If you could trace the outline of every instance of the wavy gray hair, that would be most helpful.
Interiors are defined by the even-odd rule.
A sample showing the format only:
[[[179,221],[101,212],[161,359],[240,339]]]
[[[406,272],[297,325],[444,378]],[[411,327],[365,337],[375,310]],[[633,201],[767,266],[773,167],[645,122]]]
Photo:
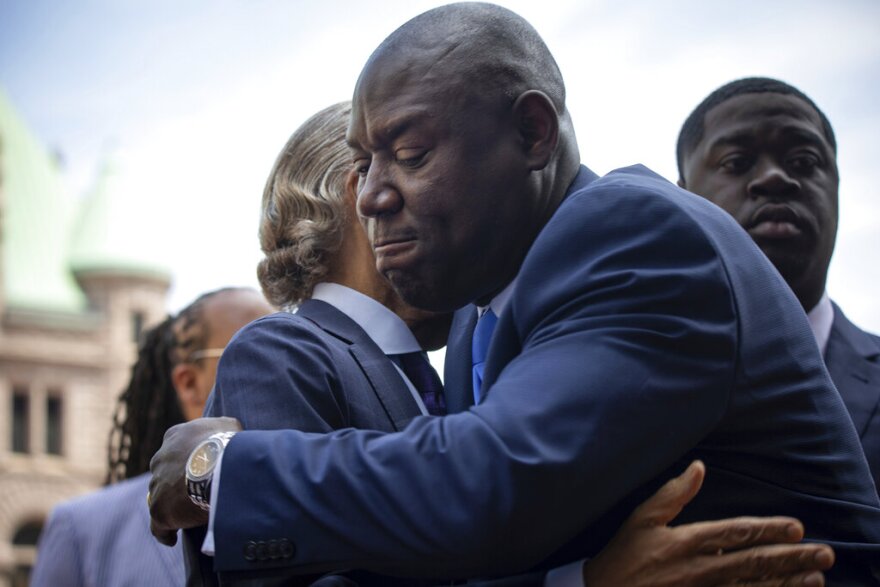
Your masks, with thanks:
[[[329,107],[312,116],[293,133],[276,160],[264,189],[259,237],[265,258],[258,264],[258,277],[265,296],[274,305],[285,308],[293,307],[312,295],[313,287],[327,274],[328,257],[338,250],[342,241],[347,211],[345,203],[345,183],[352,166],[350,153],[345,141],[345,135],[351,112],[351,102],[342,102]]]

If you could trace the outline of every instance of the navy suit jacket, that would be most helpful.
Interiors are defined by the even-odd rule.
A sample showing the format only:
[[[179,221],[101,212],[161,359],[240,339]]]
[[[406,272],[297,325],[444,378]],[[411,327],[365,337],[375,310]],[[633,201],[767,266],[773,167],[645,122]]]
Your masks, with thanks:
[[[851,416],[872,472],[875,484],[880,492],[880,337],[861,330],[849,321],[837,305],[833,304],[834,318],[825,354],[825,361],[830,374]]]
[[[402,429],[421,412],[408,388],[393,364],[367,334],[349,317],[328,303],[318,300],[306,300],[295,314],[281,312],[258,319],[238,332],[224,351],[213,391],[205,410],[205,416],[229,416],[237,418],[247,430],[290,428],[310,432],[327,432],[343,428],[362,428],[392,432]]]
[[[148,490],[150,474],[144,474],[58,505],[54,508],[40,537],[36,562],[31,581],[31,587],[90,587],[141,585],[179,587],[184,582],[184,565],[180,547],[169,548],[156,541],[150,532],[150,518],[145,498]]]
[[[720,209],[638,166],[611,173],[600,180],[583,167],[567,197],[534,242],[522,266],[507,309],[501,315],[486,359],[486,397],[480,405],[444,418],[419,417],[399,433],[345,430],[322,436],[295,431],[244,431],[231,440],[223,459],[241,474],[222,477],[215,515],[216,564],[237,570],[254,566],[242,556],[243,545],[254,536],[291,541],[297,549],[291,560],[266,562],[306,572],[348,565],[401,575],[437,577],[495,575],[551,566],[596,552],[638,502],[694,458],[704,459],[709,471],[702,491],[680,516],[684,521],[740,515],[792,515],[804,520],[809,538],[832,542],[839,555],[833,585],[869,583],[869,560],[880,560],[880,505],[854,427],[829,377],[803,313],[786,284],[742,229]],[[471,385],[448,376],[446,391],[450,404],[460,406]],[[465,369],[452,349],[450,370]]]
[[[343,428],[363,428],[390,432],[403,429],[420,411],[407,386],[390,360],[360,326],[338,309],[323,301],[310,299],[303,302],[296,314],[281,312],[254,321],[236,334],[224,351],[214,388],[205,409],[204,416],[228,416],[237,418],[246,430],[294,429],[311,432],[327,432]],[[199,554],[205,530],[188,531],[187,552],[190,585],[310,585],[318,576],[292,577],[277,567],[266,569],[254,564],[248,569],[225,570],[218,578],[213,576],[214,562]],[[324,581],[346,582],[352,579],[361,584],[389,584],[391,579],[363,573],[349,573],[347,577],[326,577]],[[253,541],[257,546],[266,541],[254,534]],[[216,568],[222,569],[222,555],[218,554]],[[231,466],[223,471],[235,471]]]

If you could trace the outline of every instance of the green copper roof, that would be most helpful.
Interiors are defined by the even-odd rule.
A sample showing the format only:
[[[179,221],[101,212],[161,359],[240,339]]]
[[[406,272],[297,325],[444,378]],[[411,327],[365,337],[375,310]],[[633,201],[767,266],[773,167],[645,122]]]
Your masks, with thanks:
[[[148,275],[169,280],[169,270],[156,261],[155,227],[150,223],[151,215],[140,187],[135,180],[122,173],[122,166],[116,157],[109,157],[104,163],[92,188],[82,203],[71,234],[70,249],[70,266],[75,271],[98,270],[129,274]]]
[[[77,313],[86,310],[86,298],[73,277],[73,271],[88,271],[169,279],[169,269],[152,262],[151,240],[143,215],[129,207],[136,198],[112,163],[105,164],[91,192],[80,203],[67,197],[54,159],[37,140],[17,113],[5,93],[0,88],[0,253],[3,257],[0,269],[0,282],[7,306],[29,310]]]
[[[0,192],[0,233],[3,261],[1,278],[7,306],[64,311],[77,311],[85,308],[85,299],[69,271],[66,245],[69,233],[69,221],[72,202],[64,197],[60,176],[54,159],[36,139],[16,112],[5,93],[0,88]]]

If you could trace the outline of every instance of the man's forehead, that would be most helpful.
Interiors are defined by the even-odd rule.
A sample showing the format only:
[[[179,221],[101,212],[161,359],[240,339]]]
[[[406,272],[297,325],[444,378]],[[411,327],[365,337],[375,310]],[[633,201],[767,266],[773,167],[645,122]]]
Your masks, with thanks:
[[[370,143],[391,141],[405,131],[415,128],[423,128],[448,117],[449,100],[443,99],[444,88],[423,78],[399,75],[390,83],[385,79],[361,79],[356,89],[352,104],[351,118],[346,138],[351,147],[365,147]]]
[[[720,133],[729,132],[735,129],[756,131],[755,124],[760,121],[763,125],[774,127],[783,127],[793,130],[797,128],[805,130],[811,128],[824,139],[821,119],[813,107],[798,97],[792,95],[766,92],[744,94],[733,97],[719,104],[707,112],[704,118],[704,137]]]

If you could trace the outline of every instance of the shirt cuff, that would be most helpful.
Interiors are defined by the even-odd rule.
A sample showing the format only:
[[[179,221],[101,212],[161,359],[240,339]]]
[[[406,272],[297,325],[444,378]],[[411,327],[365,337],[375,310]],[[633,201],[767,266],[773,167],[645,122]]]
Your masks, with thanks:
[[[546,575],[544,579],[543,587],[584,587],[583,576],[583,568],[586,558],[566,565],[552,569]]]
[[[219,455],[211,483],[209,519],[207,532],[202,545],[202,553],[209,556],[214,556],[215,552],[214,537],[213,531],[214,527],[215,513],[217,509],[220,481],[221,469],[225,450]]]

